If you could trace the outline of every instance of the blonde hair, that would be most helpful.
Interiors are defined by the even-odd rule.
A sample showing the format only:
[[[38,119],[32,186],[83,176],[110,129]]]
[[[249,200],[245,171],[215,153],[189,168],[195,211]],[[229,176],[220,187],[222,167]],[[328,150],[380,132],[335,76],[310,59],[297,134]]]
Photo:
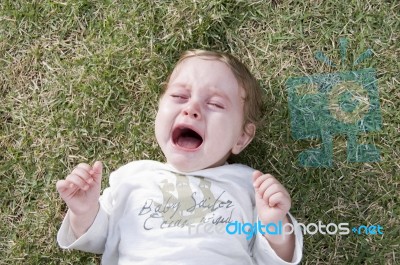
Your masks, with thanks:
[[[221,52],[196,49],[184,51],[180,57],[174,68],[174,69],[185,59],[197,56],[200,57],[207,57],[225,63],[229,67],[236,78],[238,82],[239,86],[243,88],[245,92],[244,105],[244,129],[247,124],[251,123],[256,126],[260,125],[261,119],[261,110],[263,102],[263,94],[261,89],[256,79],[250,72],[246,66],[236,58],[230,54]],[[163,84],[163,88],[164,92],[165,92],[173,71],[172,71],[165,82]]]

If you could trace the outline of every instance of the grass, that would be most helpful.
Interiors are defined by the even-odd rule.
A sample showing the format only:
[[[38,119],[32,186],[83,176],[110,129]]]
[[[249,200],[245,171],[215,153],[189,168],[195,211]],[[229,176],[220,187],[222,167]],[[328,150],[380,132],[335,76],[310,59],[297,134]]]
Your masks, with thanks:
[[[353,225],[381,224],[384,228],[384,235],[305,235],[303,264],[399,264],[399,220],[400,124],[399,60],[400,5],[395,1],[225,1],[221,0],[201,1],[109,1],[68,0],[50,1],[3,0],[0,4],[0,240],[1,264],[99,264],[99,256],[75,251],[63,251],[57,246],[55,238],[66,208],[55,190],[56,181],[64,177],[80,162],[91,162],[100,158],[105,164],[105,175],[132,160],[145,159],[164,160],[153,135],[153,124],[161,85],[181,52],[189,48],[202,48],[228,51],[242,59],[260,81],[266,96],[265,113],[266,123],[258,132],[257,138],[236,160],[275,175],[289,189],[293,199],[291,211],[300,222],[347,222]],[[295,163],[299,152],[316,145],[319,141],[294,141],[290,133],[290,121],[285,82],[290,77],[337,71],[313,59],[313,53],[320,49],[335,62],[341,61],[337,42],[341,36],[349,39],[347,71],[353,69],[350,63],[368,48],[373,48],[374,56],[360,64],[357,69],[372,67],[377,70],[383,126],[381,131],[359,136],[364,142],[373,142],[381,151],[381,163],[346,163],[345,136],[334,137],[335,167],[328,169],[301,168]]]

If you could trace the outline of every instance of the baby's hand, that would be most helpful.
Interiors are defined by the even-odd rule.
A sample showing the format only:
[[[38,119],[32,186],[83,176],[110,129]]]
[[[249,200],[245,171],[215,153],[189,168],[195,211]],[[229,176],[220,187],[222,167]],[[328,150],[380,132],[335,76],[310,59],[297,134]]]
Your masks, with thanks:
[[[272,222],[276,224],[280,221],[282,221],[283,225],[290,221],[286,216],[291,206],[291,202],[290,195],[280,182],[275,179],[272,175],[267,174],[263,174],[259,171],[253,171],[253,185],[255,189],[255,197],[258,216],[261,222],[266,225]],[[295,239],[293,233],[275,235],[273,234],[265,233],[264,237],[268,240],[271,247],[276,253],[280,257],[284,260],[289,262],[292,260],[295,247]],[[285,228],[287,233],[291,229]]]
[[[255,189],[255,195],[256,205],[257,211],[259,218],[263,224],[267,224],[272,222],[276,223],[279,221],[285,222],[287,214],[291,206],[291,199],[289,194],[282,184],[270,174],[263,174],[259,171],[253,171],[253,185]]]
[[[100,161],[96,161],[92,168],[89,164],[82,163],[77,166],[65,180],[59,180],[56,185],[58,191],[61,197],[66,203],[72,213],[76,215],[84,215],[97,208],[100,195],[102,172],[102,164]]]

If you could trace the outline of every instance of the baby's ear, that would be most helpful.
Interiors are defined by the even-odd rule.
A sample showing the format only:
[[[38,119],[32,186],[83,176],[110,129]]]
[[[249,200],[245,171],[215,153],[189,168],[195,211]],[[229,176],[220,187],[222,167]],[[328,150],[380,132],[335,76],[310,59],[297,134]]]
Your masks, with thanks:
[[[236,155],[238,154],[251,142],[255,135],[256,127],[253,123],[247,123],[244,127],[244,131],[243,129],[242,134],[239,138],[236,144],[232,149],[232,153]]]

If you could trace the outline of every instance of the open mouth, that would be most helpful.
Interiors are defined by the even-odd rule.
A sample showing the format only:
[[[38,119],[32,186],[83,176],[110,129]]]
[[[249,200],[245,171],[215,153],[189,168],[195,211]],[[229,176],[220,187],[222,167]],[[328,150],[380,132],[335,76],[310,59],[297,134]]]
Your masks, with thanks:
[[[199,147],[203,142],[203,138],[195,131],[189,128],[185,127],[179,127],[175,128],[172,134],[172,139],[174,143],[175,144],[180,147],[185,149],[189,149],[193,150]]]

